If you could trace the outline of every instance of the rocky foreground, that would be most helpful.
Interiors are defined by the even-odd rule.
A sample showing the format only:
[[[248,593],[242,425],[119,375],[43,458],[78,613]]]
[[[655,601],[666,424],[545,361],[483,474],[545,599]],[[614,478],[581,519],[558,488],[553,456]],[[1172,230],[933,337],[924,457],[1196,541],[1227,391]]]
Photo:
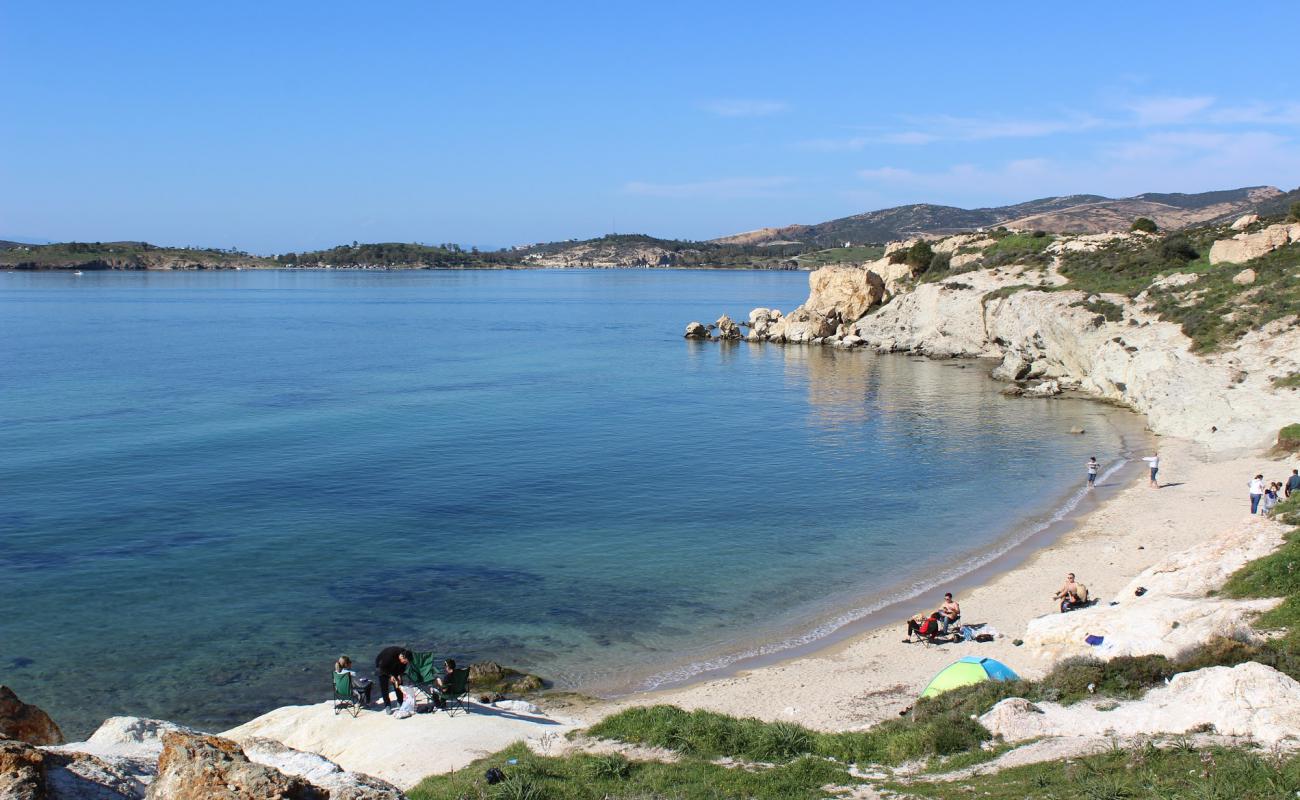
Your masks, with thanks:
[[[1193,440],[1217,451],[1271,445],[1279,429],[1300,419],[1300,402],[1286,380],[1300,372],[1300,328],[1294,314],[1277,319],[1215,350],[1202,349],[1156,307],[1157,296],[1191,309],[1211,291],[1195,271],[1151,275],[1146,289],[1133,294],[1076,290],[1061,269],[1063,257],[1143,244],[1155,238],[1138,232],[1055,236],[1037,258],[984,267],[998,240],[984,233],[954,235],[927,244],[949,264],[947,275],[932,281],[902,258],[919,240],[891,243],[880,260],[854,266],[830,266],[809,274],[809,298],[790,313],[758,307],[741,323],[723,315],[712,326],[692,321],[684,333],[688,339],[738,340],[910,353],[937,358],[976,357],[997,360],[991,376],[1015,384],[1010,393],[1049,397],[1072,389],[1145,413],[1152,432]],[[1300,241],[1300,223],[1262,224],[1254,214],[1236,221],[1208,251],[1209,265],[1243,264],[1232,280],[1244,303],[1259,301],[1253,261]],[[1292,264],[1290,280],[1295,282],[1300,266]]]

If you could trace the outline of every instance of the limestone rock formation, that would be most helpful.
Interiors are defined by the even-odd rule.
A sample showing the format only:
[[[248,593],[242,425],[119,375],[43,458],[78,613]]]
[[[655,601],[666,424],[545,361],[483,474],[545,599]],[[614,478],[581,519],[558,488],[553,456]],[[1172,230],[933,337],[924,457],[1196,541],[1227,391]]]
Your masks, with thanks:
[[[155,766],[153,762],[138,763],[129,759],[104,758],[86,753],[46,750],[46,791],[48,800],[139,800],[144,797]]]
[[[1300,683],[1273,668],[1252,661],[1234,667],[1213,667],[1175,675],[1166,686],[1153,689],[1141,700],[1123,703],[1105,710],[1093,702],[1067,706],[1051,703],[1032,704],[1021,698],[1004,699],[978,719],[991,732],[1011,742],[1046,736],[1146,736],[1158,734],[1182,734],[1209,727],[1221,735],[1247,738],[1267,746],[1286,740],[1296,741],[1300,725]]]
[[[751,341],[763,341],[767,339],[773,327],[782,317],[780,309],[756,308],[749,313],[748,320],[751,328],[745,338]]]
[[[1241,231],[1245,229],[1259,220],[1259,214],[1251,213],[1242,216],[1235,220],[1230,226],[1232,230]]]
[[[771,341],[797,343],[811,343],[816,339],[823,338],[834,333],[836,324],[838,318],[830,318],[810,311],[801,305],[786,316],[779,320],[771,327],[769,335]]]
[[[24,741],[0,739],[0,798],[7,800],[45,800],[46,794],[45,756],[38,748]]]
[[[275,740],[259,737],[249,737],[241,741],[243,752],[251,762],[275,769],[288,776],[298,777],[327,792],[330,800],[401,800],[405,797],[397,788],[379,779],[342,770],[337,764],[319,755],[293,749]]]
[[[52,745],[61,744],[64,740],[62,732],[50,717],[39,707],[22,702],[8,686],[0,685],[0,737],[21,741],[36,745]]]
[[[1211,247],[1209,261],[1212,266],[1222,263],[1242,263],[1267,254],[1292,242],[1300,242],[1300,222],[1289,224],[1275,224],[1254,233],[1239,233],[1231,238],[1215,241]]]
[[[252,762],[235,742],[217,737],[169,731],[163,735],[163,750],[158,763],[158,772],[147,793],[148,800],[327,800],[330,794],[314,786],[304,778],[288,776],[274,768]]]
[[[1233,573],[1249,562],[1269,554],[1282,544],[1289,526],[1277,522],[1254,519],[1248,519],[1194,547],[1169,555],[1136,576],[1115,598],[1123,605],[1134,606],[1151,598],[1174,596],[1196,599],[1206,597],[1207,593],[1221,587]],[[1142,598],[1137,598],[1134,593],[1139,586],[1147,590]]]
[[[1232,282],[1237,285],[1251,285],[1257,280],[1257,273],[1252,269],[1247,268],[1239,272],[1232,278]]]
[[[715,323],[718,338],[726,340],[737,340],[742,338],[742,333],[738,324],[733,321],[728,315],[724,314]]]
[[[692,321],[686,325],[684,338],[691,339],[704,339],[708,338],[709,332],[707,328],[701,323],[697,321]]]
[[[810,293],[808,300],[802,307],[812,313],[827,316],[837,314],[842,320],[850,322],[858,320],[872,308],[880,304],[885,296],[885,281],[873,271],[856,267],[825,267],[812,272],[809,277]]]

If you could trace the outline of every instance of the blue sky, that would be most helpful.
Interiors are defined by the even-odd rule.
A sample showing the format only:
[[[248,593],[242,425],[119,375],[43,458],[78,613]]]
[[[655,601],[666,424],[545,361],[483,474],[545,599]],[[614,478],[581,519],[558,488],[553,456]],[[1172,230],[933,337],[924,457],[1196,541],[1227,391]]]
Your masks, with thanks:
[[[1300,3],[1000,3],[610,3],[72,2],[0,0],[0,66],[7,111],[0,132],[0,235],[87,240],[134,239],[276,252],[358,241],[449,241],[492,246],[624,232],[703,239],[766,225],[819,221],[911,201],[990,206],[1055,194],[1206,190],[1258,184],[1300,186]]]

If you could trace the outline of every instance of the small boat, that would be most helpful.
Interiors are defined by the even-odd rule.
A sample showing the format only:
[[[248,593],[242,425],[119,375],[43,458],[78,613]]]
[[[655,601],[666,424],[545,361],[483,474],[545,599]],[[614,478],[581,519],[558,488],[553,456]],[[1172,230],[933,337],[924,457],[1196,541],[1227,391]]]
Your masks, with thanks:
[[[73,273],[74,276],[79,276],[83,275],[83,271],[78,270]]]

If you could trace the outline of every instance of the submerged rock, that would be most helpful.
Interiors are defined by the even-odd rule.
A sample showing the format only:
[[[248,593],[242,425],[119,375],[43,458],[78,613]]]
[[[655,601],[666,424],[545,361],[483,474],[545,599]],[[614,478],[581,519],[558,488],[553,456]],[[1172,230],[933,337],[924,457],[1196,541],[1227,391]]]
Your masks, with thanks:
[[[22,702],[8,686],[0,685],[0,737],[26,742],[35,745],[60,745],[64,740],[62,732],[46,712],[36,706]]]
[[[697,321],[693,321],[687,324],[683,338],[694,339],[703,339],[708,338],[709,332],[707,328],[701,323]]]

